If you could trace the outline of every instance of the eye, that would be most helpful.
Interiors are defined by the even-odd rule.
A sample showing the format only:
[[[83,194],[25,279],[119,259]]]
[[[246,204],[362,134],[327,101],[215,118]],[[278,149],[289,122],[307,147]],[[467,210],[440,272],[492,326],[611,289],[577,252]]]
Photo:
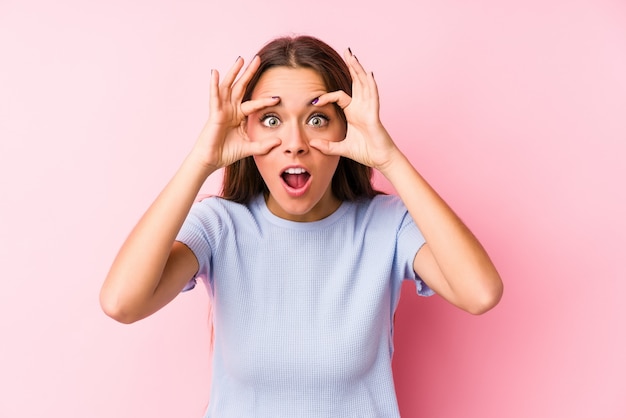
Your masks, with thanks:
[[[307,123],[312,126],[315,127],[323,127],[327,125],[329,121],[329,119],[326,115],[320,114],[315,114],[310,117],[310,118]]]
[[[270,114],[265,114],[267,115],[263,115],[260,119],[260,121],[264,126],[272,128],[280,125],[280,120],[277,116]]]

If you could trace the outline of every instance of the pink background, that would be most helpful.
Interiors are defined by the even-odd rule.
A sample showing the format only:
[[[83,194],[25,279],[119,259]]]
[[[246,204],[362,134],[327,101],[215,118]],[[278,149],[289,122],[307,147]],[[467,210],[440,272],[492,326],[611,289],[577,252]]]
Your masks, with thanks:
[[[616,0],[510,1],[388,1],[380,2],[323,0],[307,3],[292,1],[38,1],[0,0],[0,265],[3,271],[0,286],[0,417],[200,417],[206,405],[209,379],[206,293],[201,289],[181,296],[155,316],[130,326],[119,325],[100,312],[97,291],[122,240],[189,151],[207,116],[209,69],[226,70],[239,54],[248,59],[268,38],[293,32],[317,35],[341,51],[349,45],[380,82],[383,121],[416,166],[460,214],[484,243],[506,282],[502,304],[484,316],[472,317],[435,298],[417,298],[411,285],[406,287],[397,318],[395,370],[399,402],[404,417],[626,417],[626,276],[624,272],[626,148],[626,3]],[[207,182],[206,192],[217,192],[218,177]]]

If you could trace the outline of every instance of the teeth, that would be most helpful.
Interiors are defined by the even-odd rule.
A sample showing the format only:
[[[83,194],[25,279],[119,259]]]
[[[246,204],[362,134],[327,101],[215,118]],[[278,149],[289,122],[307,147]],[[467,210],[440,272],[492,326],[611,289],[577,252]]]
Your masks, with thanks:
[[[286,170],[285,169],[285,173],[290,174],[301,174],[306,173],[306,170],[302,168],[298,167],[294,167],[296,168],[290,168]]]

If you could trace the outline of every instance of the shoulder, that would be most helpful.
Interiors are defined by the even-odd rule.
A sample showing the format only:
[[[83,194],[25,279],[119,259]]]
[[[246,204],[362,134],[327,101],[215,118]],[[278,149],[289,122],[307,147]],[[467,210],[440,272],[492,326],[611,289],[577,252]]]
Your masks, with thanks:
[[[211,196],[205,196],[200,198],[192,207],[192,212],[208,214],[210,213],[224,217],[237,217],[250,213],[250,204],[243,204],[228,200],[218,196],[213,195]]]
[[[223,233],[228,231],[237,229],[238,226],[246,226],[256,223],[255,216],[252,212],[251,207],[254,203],[248,204],[243,204],[228,200],[218,196],[203,197],[193,205],[187,217],[186,224],[191,225],[195,225],[205,230],[215,233]]]
[[[348,211],[348,222],[354,222],[358,229],[365,228],[372,232],[378,230],[385,230],[387,233],[400,230],[407,222],[412,222],[405,205],[397,195],[378,195],[372,198],[362,199],[349,203],[351,210]]]
[[[359,200],[353,203],[355,212],[361,214],[361,216],[374,217],[397,218],[402,218],[409,212],[400,198],[395,195],[384,195],[380,194],[372,198]]]
[[[371,205],[375,208],[383,210],[394,211],[406,211],[406,207],[402,201],[397,195],[387,194],[378,195],[371,199]]]

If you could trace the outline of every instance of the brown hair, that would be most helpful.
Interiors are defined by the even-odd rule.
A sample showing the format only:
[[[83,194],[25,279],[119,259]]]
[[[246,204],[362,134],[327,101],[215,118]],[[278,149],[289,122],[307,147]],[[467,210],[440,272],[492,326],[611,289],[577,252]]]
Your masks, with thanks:
[[[281,66],[295,68],[309,68],[314,70],[322,77],[328,92],[342,90],[348,94],[352,95],[352,80],[346,63],[334,49],[319,39],[309,36],[278,37],[264,46],[257,54],[261,60],[259,68],[248,84],[243,99],[245,101],[250,99],[253,91],[262,74],[270,68]],[[269,193],[252,157],[247,157],[225,168],[221,195],[225,198],[240,203],[247,203],[261,192]],[[372,169],[351,159],[341,157],[331,183],[332,192],[338,199],[352,201],[364,197],[372,197],[381,193],[373,188],[371,183]],[[337,106],[338,113],[347,128],[346,118],[341,108]]]

